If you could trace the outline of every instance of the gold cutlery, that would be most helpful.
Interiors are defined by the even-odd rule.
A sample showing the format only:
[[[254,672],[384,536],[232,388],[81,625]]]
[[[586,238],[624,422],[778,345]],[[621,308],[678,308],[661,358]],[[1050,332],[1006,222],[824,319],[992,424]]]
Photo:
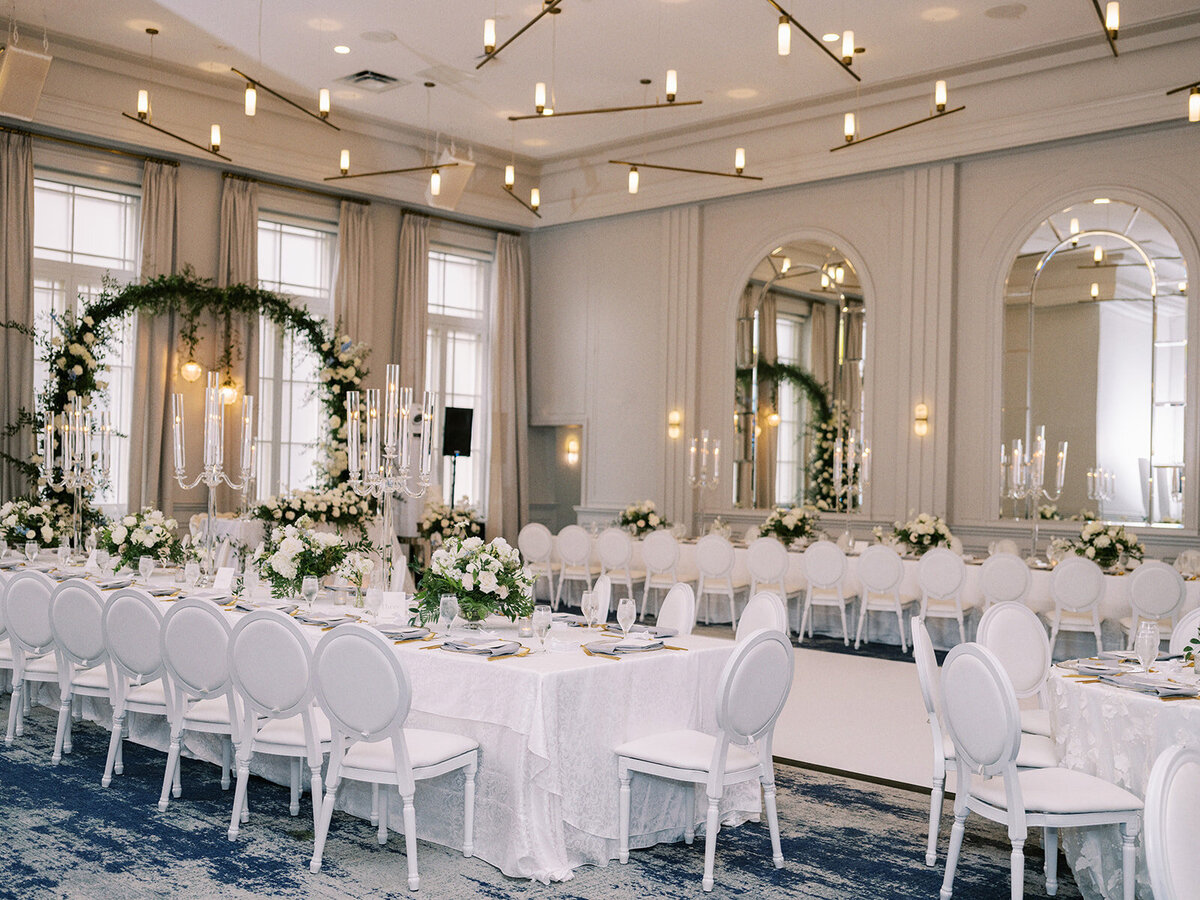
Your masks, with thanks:
[[[528,647],[522,647],[519,651],[509,654],[487,657],[487,661],[493,661],[514,658],[520,658],[528,655],[530,651]]]
[[[585,645],[580,645],[583,652],[590,657],[596,658],[600,658],[612,661],[621,661],[620,657],[603,654],[594,653]]]
[[[1176,696],[1163,696],[1158,699],[1165,701],[1188,700],[1195,700],[1200,699],[1200,696],[1194,695],[1180,695]]]
[[[668,645],[663,644],[663,649],[673,650],[678,651],[684,651],[686,652],[689,648],[680,647]]]

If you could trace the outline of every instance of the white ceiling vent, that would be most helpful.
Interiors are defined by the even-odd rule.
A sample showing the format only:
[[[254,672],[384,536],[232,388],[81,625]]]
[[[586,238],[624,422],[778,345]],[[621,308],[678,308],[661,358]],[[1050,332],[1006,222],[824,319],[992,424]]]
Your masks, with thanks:
[[[373,71],[364,69],[338,79],[338,82],[353,86],[374,93],[383,93],[405,85],[410,82],[398,78]]]

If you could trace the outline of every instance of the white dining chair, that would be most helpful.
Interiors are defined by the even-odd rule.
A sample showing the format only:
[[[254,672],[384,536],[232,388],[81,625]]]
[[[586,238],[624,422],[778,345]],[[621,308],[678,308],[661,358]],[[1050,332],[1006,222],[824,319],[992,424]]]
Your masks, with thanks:
[[[553,601],[553,608],[558,609],[565,584],[569,581],[583,583],[587,590],[591,590],[593,577],[601,573],[600,565],[591,562],[591,538],[585,529],[577,525],[567,525],[557,533],[556,543],[561,566],[557,589]]]
[[[837,608],[840,614],[844,646],[849,646],[846,606],[847,601],[843,589],[847,566],[845,553],[834,542],[823,540],[809,545],[803,553],[805,575],[807,583],[802,615],[797,630],[799,642],[803,642],[806,625],[810,638],[813,634],[812,611],[813,606]]]
[[[744,544],[748,546],[760,537],[762,536],[758,526],[756,525],[751,525],[746,528],[742,539]]]
[[[918,565],[918,581],[922,594],[920,616],[922,621],[931,618],[955,619],[958,624],[961,641],[966,642],[962,589],[965,578],[965,565],[959,555],[944,547],[936,547],[923,554]]]
[[[645,570],[632,568],[634,546],[632,538],[627,530],[613,526],[602,531],[596,540],[596,549],[601,568],[600,575],[607,575],[614,584],[625,586],[626,592],[624,596],[635,596],[634,583],[643,581],[646,576]]]
[[[595,621],[600,624],[606,623],[611,606],[612,592],[612,587],[610,576],[606,574],[601,574],[597,578],[593,588],[598,603]]]
[[[668,592],[659,610],[656,620],[656,628],[670,629],[683,636],[691,635],[696,619],[695,609],[696,603],[693,590],[689,584],[680,582],[674,585]]]
[[[552,600],[556,595],[555,574],[557,567],[553,561],[554,537],[548,528],[541,523],[531,522],[521,528],[518,534],[517,542],[525,567],[534,577],[534,583],[531,589],[536,595],[537,582],[544,577],[548,584],[547,599]]]
[[[903,561],[894,549],[884,544],[875,544],[864,550],[858,560],[857,574],[862,587],[859,605],[859,617],[856,632],[855,649],[859,649],[865,630],[869,644],[869,613],[874,612],[894,613],[897,619],[902,651],[906,653],[908,648],[903,617],[903,602],[900,589],[904,576]]]
[[[419,890],[415,804],[416,782],[462,770],[464,774],[464,857],[472,857],[475,783],[479,752],[476,740],[454,733],[404,727],[411,707],[411,684],[390,642],[372,628],[351,623],[327,632],[318,644],[312,658],[313,681],[318,702],[329,718],[332,734],[328,778],[316,830],[310,871],[319,872],[339,787],[344,779],[397,787],[402,803],[409,890]],[[386,844],[388,824],[388,802],[379,803],[378,843]],[[372,686],[369,699],[364,699],[363,684]],[[314,803],[320,795],[314,786]]]
[[[709,624],[711,603],[714,596],[728,598],[731,626],[737,621],[735,601],[737,592],[749,587],[749,580],[744,577],[734,578],[735,552],[732,543],[722,536],[710,533],[700,538],[695,545],[695,559],[699,575],[696,592],[698,618],[702,612],[704,624]]]
[[[116,590],[106,601],[101,620],[103,640],[108,650],[113,676],[112,694],[113,700],[112,727],[102,786],[110,786],[113,774],[122,774],[121,757],[126,728],[125,717],[129,712],[170,719],[170,706],[172,699],[166,685],[160,642],[163,613],[159,602],[139,588],[129,587]]]
[[[773,730],[790,691],[794,673],[792,644],[784,632],[760,629],[739,642],[722,670],[716,697],[717,734],[683,730],[648,735],[616,746],[620,784],[619,815],[619,860],[624,865],[629,859],[631,781],[633,772],[705,786],[707,804],[703,890],[713,890],[716,839],[720,826],[719,806],[725,787],[757,778],[762,787],[775,868],[783,865],[776,806],[772,751]],[[689,810],[684,839],[690,844],[694,838],[696,810]],[[746,748],[753,743],[756,752]]]
[[[786,602],[790,593],[787,578],[789,559],[787,550],[779,540],[773,536],[764,536],[752,540],[747,547],[746,563],[750,578],[749,594],[752,596],[765,589],[776,589],[779,596]]]
[[[760,591],[748,601],[737,624],[736,635],[737,640],[742,640],[758,630],[766,628],[787,634],[789,625],[786,607],[778,595],[769,591]]]
[[[12,747],[15,737],[23,735],[25,713],[29,702],[31,682],[58,683],[59,673],[49,615],[50,598],[54,589],[54,581],[39,571],[23,571],[13,576],[4,593],[0,613],[7,629],[13,661],[13,681],[5,745]]]
[[[1023,733],[1052,737],[1046,692],[1046,687],[1052,661],[1049,641],[1042,621],[1030,608],[1018,601],[1007,601],[994,605],[984,612],[977,630],[976,641],[993,652],[1001,662],[1012,683],[1018,699],[1037,698],[1037,708],[1022,708],[1019,713]]]
[[[230,678],[228,655],[231,626],[220,608],[208,600],[193,598],[178,601],[168,609],[163,619],[160,637],[160,649],[173,701],[170,706],[170,742],[158,808],[167,811],[171,792],[178,798],[182,791],[179,764],[184,732],[222,735],[221,790],[229,790],[232,750],[237,743],[241,716]]]
[[[1012,539],[1004,538],[1006,539],[1000,539],[994,542],[992,554],[1007,554],[1019,557],[1020,553],[1018,544]]]
[[[679,581],[678,570],[680,551],[678,540],[669,530],[661,529],[647,534],[641,544],[642,557],[646,570],[639,619],[644,620],[651,591],[663,590],[668,591]]]
[[[1191,640],[1195,638],[1200,638],[1200,608],[1189,611],[1181,617],[1172,632],[1170,638],[1168,653],[1172,655],[1183,653]]]
[[[940,900],[951,900],[955,873],[964,835],[966,818],[971,811],[1006,826],[1012,847],[1010,858],[1011,897],[1018,900],[1024,896],[1024,849],[1029,827],[1044,827],[1046,891],[1051,897],[1057,892],[1058,828],[1119,824],[1122,838],[1124,900],[1134,900],[1135,874],[1135,842],[1141,826],[1142,800],[1116,785],[1080,771],[1058,767],[1018,770],[1016,764],[1023,741],[1015,692],[1002,664],[991,651],[976,643],[962,643],[951,650],[942,668],[942,695],[946,724],[955,748],[957,775],[954,821]]]
[[[1073,555],[1057,563],[1051,575],[1050,588],[1054,609],[1051,619],[1050,641],[1052,654],[1060,631],[1082,632],[1095,634],[1097,654],[1104,650],[1099,611],[1105,588],[1103,571],[1095,562],[1085,557]]]
[[[1127,636],[1127,648],[1132,649],[1141,621],[1155,622],[1159,627],[1160,635],[1167,636],[1173,631],[1186,598],[1186,586],[1182,575],[1170,565],[1161,561],[1146,561],[1133,570],[1128,577],[1128,588],[1132,616],[1121,618],[1120,623]]]
[[[1176,744],[1159,754],[1151,770],[1145,798],[1145,828],[1143,842],[1154,900],[1184,900],[1194,897],[1200,880],[1200,855],[1196,851],[1196,835],[1200,829],[1200,748]]]
[[[301,790],[301,760],[307,761],[310,770],[314,829],[319,821],[322,761],[329,748],[331,730],[328,718],[315,704],[312,680],[312,647],[294,619],[276,610],[260,609],[246,614],[236,623],[230,636],[228,658],[231,680],[243,714],[237,750],[237,781],[228,837],[236,840],[240,823],[248,819],[247,796],[250,760],[255,752],[291,758],[289,815],[299,815]]]
[[[997,552],[984,561],[979,571],[979,587],[984,599],[985,610],[993,604],[1012,601],[1025,602],[1030,592],[1032,584],[1032,575],[1028,564],[1016,554]]]
[[[913,653],[917,668],[918,680],[931,734],[933,757],[928,838],[925,863],[930,867],[936,864],[938,838],[943,811],[948,764],[952,764],[956,758],[954,745],[945,729],[943,720],[940,675],[931,639],[924,623],[914,616],[911,622],[913,638]],[[1023,735],[1017,762],[1018,768],[1042,768],[1056,765],[1057,760],[1054,742],[1045,736]]]
[[[52,763],[58,765],[63,754],[72,752],[72,718],[74,698],[84,696],[102,698],[111,702],[114,674],[102,631],[102,621],[105,602],[97,586],[80,579],[70,579],[56,586],[50,597],[48,615],[57,658],[60,707]]]

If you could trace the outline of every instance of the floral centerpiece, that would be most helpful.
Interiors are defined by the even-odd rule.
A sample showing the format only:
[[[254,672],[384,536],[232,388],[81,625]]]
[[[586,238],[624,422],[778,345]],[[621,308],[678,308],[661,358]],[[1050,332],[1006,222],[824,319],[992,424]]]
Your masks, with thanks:
[[[324,367],[317,372],[319,380],[325,389],[317,393],[327,414],[329,429],[318,452],[319,466],[324,483],[343,485],[348,477],[348,458],[347,453],[348,425],[345,419],[345,398],[348,391],[360,389],[362,381],[368,373],[366,361],[371,349],[363,342],[354,342],[348,334],[342,334],[339,341],[328,340],[321,344],[321,351],[326,354]]]
[[[632,503],[620,513],[617,520],[618,526],[630,530],[635,537],[662,528],[669,528],[671,523],[658,515],[654,502],[650,500]]]
[[[1145,549],[1136,536],[1126,532],[1124,526],[1115,524],[1107,525],[1098,521],[1087,521],[1081,528],[1079,538],[1074,540],[1064,539],[1057,539],[1051,542],[1051,552],[1060,555],[1071,552],[1093,560],[1103,568],[1115,566],[1124,557],[1141,560]]]
[[[351,551],[336,572],[355,588],[354,606],[362,607],[362,599],[366,581],[374,570],[374,562],[370,555],[361,551]]]
[[[59,535],[57,525],[60,520],[49,505],[38,501],[25,498],[18,498],[9,501],[0,506],[0,534],[12,547],[22,547],[26,542],[33,541],[43,546],[52,546]]]
[[[374,501],[358,496],[347,482],[325,490],[297,489],[268,499],[251,509],[251,517],[262,522],[269,527],[294,523],[305,517],[314,523],[327,523],[343,531],[353,529],[361,536],[366,534],[367,526],[374,513]]]
[[[469,623],[479,623],[491,613],[498,613],[512,620],[531,614],[533,609],[533,579],[523,566],[518,550],[499,537],[486,544],[480,537],[448,537],[442,547],[433,552],[430,566],[422,576],[415,596],[418,604],[417,614],[421,623],[437,620],[440,610],[440,599],[443,594],[451,594],[457,597],[460,615]]]
[[[1062,516],[1055,504],[1043,504],[1038,506],[1038,516],[1040,520],[1061,520]]]
[[[922,513],[905,523],[895,522],[891,534],[886,536],[879,526],[873,530],[876,538],[881,541],[887,540],[918,556],[935,547],[944,546],[957,551],[958,541],[951,533],[943,518],[926,513]]]
[[[780,507],[774,510],[759,529],[761,535],[773,535],[786,545],[815,536],[817,529],[817,511],[811,507],[798,507],[784,508]]]
[[[463,539],[482,536],[484,532],[484,524],[477,514],[477,510],[464,498],[456,505],[450,505],[440,501],[428,501],[418,524],[418,533],[420,537],[435,544],[443,542],[452,537]]]
[[[361,543],[350,543],[338,534],[313,530],[313,521],[302,515],[295,523],[273,529],[267,541],[256,551],[254,559],[261,577],[270,582],[272,597],[283,598],[298,596],[305,576],[324,578],[339,570],[352,552],[365,550]]]
[[[149,556],[161,563],[181,563],[184,559],[184,552],[181,544],[175,535],[177,524],[174,519],[166,517],[161,510],[146,508],[139,512],[126,515],[100,529],[97,534],[97,547],[111,555],[115,569],[124,566],[136,568],[140,557]]]

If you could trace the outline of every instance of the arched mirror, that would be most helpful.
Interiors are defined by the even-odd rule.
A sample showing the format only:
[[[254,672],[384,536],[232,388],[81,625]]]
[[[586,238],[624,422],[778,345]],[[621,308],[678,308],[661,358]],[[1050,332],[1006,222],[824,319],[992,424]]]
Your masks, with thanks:
[[[1069,449],[1062,490],[1056,501],[1017,497],[1010,480],[1002,486],[1002,514],[1020,517],[1065,518],[1082,515],[1126,523],[1179,524],[1183,522],[1187,353],[1187,269],[1176,241],[1162,223],[1140,206],[1103,197],[1077,203],[1045,219],[1029,236],[1009,269],[1004,300],[1003,440],[1021,439],[1027,449],[1043,425],[1049,451],[1045,465],[1045,490],[1054,495],[1054,447],[1067,440]]]
[[[863,439],[863,367],[866,321],[863,293],[855,267],[840,249],[814,241],[795,241],[775,248],[756,266],[740,298],[736,326],[734,505],[745,509],[809,503],[824,509],[854,510],[860,506],[869,472],[869,447]]]

